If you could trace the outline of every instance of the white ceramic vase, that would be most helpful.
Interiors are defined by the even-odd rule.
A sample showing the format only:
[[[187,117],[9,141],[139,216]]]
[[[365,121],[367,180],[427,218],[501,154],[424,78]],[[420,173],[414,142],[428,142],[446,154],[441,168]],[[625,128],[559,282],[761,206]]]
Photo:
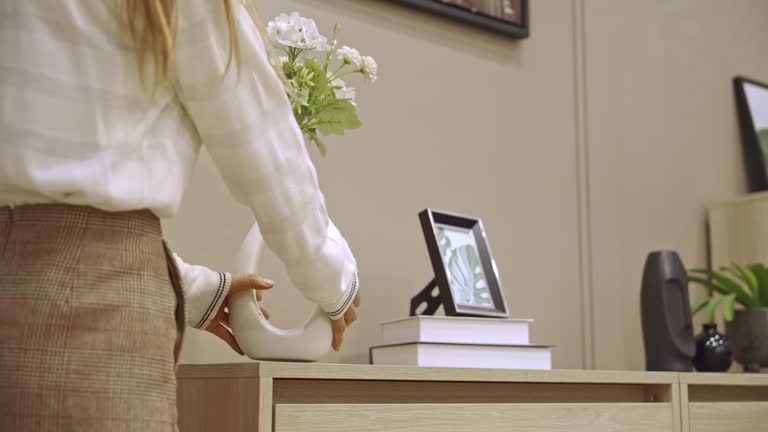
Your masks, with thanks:
[[[327,354],[331,348],[332,334],[330,319],[319,306],[302,327],[288,330],[276,328],[261,313],[254,291],[250,290],[236,295],[230,299],[229,310],[233,334],[247,356],[252,359],[261,360],[317,361]],[[262,252],[266,247],[257,225],[255,223],[242,243],[238,256],[238,273],[258,273],[258,265]]]

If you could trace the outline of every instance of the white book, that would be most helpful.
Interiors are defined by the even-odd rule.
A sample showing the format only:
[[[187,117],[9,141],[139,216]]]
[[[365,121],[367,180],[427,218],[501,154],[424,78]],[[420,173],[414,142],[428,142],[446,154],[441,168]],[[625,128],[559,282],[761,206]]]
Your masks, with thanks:
[[[476,345],[436,343],[408,343],[404,344],[371,347],[370,352],[370,363],[376,365],[402,365],[432,367],[484,368],[546,370],[551,369],[551,347],[545,346],[523,345]]]
[[[389,345],[415,342],[448,343],[486,344],[499,345],[529,345],[529,329],[532,319],[509,319],[466,317],[420,316],[412,317],[384,322],[380,326],[379,345]]]

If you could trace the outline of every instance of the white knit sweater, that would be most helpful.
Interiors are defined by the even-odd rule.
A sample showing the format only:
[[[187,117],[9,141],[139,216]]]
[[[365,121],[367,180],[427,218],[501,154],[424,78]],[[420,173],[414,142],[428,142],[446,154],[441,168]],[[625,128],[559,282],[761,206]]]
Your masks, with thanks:
[[[87,205],[111,211],[150,209],[162,218],[176,213],[202,144],[208,150],[235,199],[251,208],[268,246],[281,258],[293,283],[311,300],[322,306],[334,319],[342,316],[357,288],[355,260],[344,238],[329,220],[315,170],[279,80],[272,67],[259,32],[243,8],[236,9],[242,62],[224,74],[229,46],[228,29],[221,0],[179,0],[176,41],[177,85],[146,89],[140,79],[131,38],[124,20],[124,0],[0,0],[0,206],[53,202]],[[187,301],[188,324],[198,327],[206,326],[230,289],[231,276],[178,260]],[[152,83],[153,63],[148,58],[147,81]]]

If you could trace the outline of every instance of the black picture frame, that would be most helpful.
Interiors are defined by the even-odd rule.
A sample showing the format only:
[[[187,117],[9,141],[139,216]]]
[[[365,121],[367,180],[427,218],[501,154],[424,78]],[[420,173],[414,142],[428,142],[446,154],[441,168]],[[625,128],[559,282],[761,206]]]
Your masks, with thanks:
[[[529,16],[530,12],[529,0],[520,0],[520,12],[521,16],[519,24],[480,13],[463,7],[442,2],[438,0],[390,0],[397,3],[434,13],[452,19],[460,21],[482,28],[503,34],[507,36],[519,39],[530,37]]]
[[[446,316],[467,316],[505,318],[509,316],[499,275],[481,220],[477,218],[431,209],[424,209],[419,216],[425,240],[435,276],[434,280],[440,292],[440,297]],[[492,304],[488,306],[476,306],[463,304],[455,298],[450,283],[447,266],[444,262],[438,241],[438,230],[440,226],[452,227],[462,230],[467,230],[472,233]]]
[[[764,90],[768,98],[768,84],[740,76],[735,76],[733,80],[738,116],[749,188],[750,192],[764,191],[768,189],[768,127],[758,129],[748,95],[747,86],[755,86],[757,91]],[[765,119],[760,119],[765,123]]]

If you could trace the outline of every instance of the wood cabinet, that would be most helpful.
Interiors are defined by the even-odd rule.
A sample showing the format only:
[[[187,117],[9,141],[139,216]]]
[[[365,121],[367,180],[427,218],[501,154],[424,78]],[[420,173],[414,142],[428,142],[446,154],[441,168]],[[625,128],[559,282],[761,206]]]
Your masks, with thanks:
[[[600,371],[529,371],[407,367],[256,362],[218,365],[182,365],[178,373],[179,415],[182,432],[222,431],[275,432],[371,431],[384,432],[424,431],[459,432],[481,430],[599,432],[603,431],[674,432],[681,428],[678,374],[663,373]]]
[[[608,431],[639,432],[720,432],[765,430],[768,426],[768,375],[672,373],[605,371],[529,371],[259,362],[210,365],[181,365],[178,375],[178,401],[181,432],[344,432],[406,432],[473,432],[486,430],[556,432],[599,432]]]

